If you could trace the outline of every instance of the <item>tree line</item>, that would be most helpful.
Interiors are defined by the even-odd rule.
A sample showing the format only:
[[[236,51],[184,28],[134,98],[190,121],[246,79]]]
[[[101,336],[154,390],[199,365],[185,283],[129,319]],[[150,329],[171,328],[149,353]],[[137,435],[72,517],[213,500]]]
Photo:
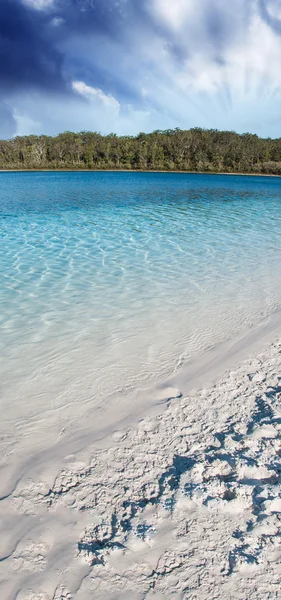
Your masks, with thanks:
[[[79,133],[65,132],[53,137],[42,135],[19,136],[9,140],[0,140],[0,169],[48,169],[151,170],[254,173],[273,174],[281,175],[281,139],[260,138],[256,135],[248,133],[240,134],[230,131],[209,130],[198,128],[183,131],[177,128],[172,130],[157,130],[149,134],[140,133],[136,136],[117,136],[116,134],[102,135],[98,133],[85,131]]]

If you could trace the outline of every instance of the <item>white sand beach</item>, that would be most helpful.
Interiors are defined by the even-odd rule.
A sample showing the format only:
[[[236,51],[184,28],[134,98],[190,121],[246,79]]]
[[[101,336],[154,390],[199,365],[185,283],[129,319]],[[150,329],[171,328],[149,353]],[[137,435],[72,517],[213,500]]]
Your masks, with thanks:
[[[21,466],[16,475],[9,462],[12,452],[2,461],[6,468],[6,495],[1,502],[0,570],[1,597],[6,600],[119,599],[258,599],[262,600],[280,597],[281,569],[281,354],[280,315],[277,314],[244,337],[215,350],[155,389],[149,403],[147,390],[134,399],[136,410],[123,409],[122,420],[112,419],[101,440],[88,432],[82,437],[61,436],[59,444],[38,451],[38,444],[22,457],[15,456]]]

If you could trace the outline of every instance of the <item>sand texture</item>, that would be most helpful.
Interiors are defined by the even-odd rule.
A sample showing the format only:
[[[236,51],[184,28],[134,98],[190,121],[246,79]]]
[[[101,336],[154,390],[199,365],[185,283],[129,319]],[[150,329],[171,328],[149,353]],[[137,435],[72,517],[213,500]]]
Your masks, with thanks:
[[[136,424],[114,432],[104,447],[90,446],[80,452],[66,456],[60,471],[54,474],[51,484],[38,474],[36,478],[25,473],[8,496],[1,501],[0,574],[2,600],[76,600],[207,599],[271,599],[280,597],[281,571],[281,343],[274,342],[233,370],[229,370],[207,390],[203,388],[183,395],[172,388],[171,396],[159,414],[150,414]]]

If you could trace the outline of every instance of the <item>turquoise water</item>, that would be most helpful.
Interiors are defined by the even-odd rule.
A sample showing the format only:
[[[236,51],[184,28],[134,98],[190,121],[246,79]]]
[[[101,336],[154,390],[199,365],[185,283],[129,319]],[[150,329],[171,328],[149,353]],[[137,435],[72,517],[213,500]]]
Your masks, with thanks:
[[[8,406],[17,402],[23,414],[31,415],[48,408],[50,402],[63,406],[66,390],[72,402],[80,404],[82,396],[90,403],[112,392],[132,387],[172,373],[201,352],[247,329],[281,307],[281,182],[279,178],[160,173],[39,173],[0,173],[1,267],[1,335],[0,346],[3,396]]]

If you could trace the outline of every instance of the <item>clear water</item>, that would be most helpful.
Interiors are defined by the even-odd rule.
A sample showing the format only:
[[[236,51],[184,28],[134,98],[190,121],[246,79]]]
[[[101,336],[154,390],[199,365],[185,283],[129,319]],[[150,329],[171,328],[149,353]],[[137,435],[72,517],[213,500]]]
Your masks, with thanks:
[[[109,393],[136,386],[172,373],[204,350],[248,329],[262,318],[281,307],[281,179],[264,177],[222,176],[158,173],[39,173],[0,173],[1,271],[1,338],[0,342],[2,399],[3,415],[11,422],[15,413],[22,419],[38,415],[52,408],[63,408],[67,402],[77,405],[77,416],[83,403],[102,402]]]

